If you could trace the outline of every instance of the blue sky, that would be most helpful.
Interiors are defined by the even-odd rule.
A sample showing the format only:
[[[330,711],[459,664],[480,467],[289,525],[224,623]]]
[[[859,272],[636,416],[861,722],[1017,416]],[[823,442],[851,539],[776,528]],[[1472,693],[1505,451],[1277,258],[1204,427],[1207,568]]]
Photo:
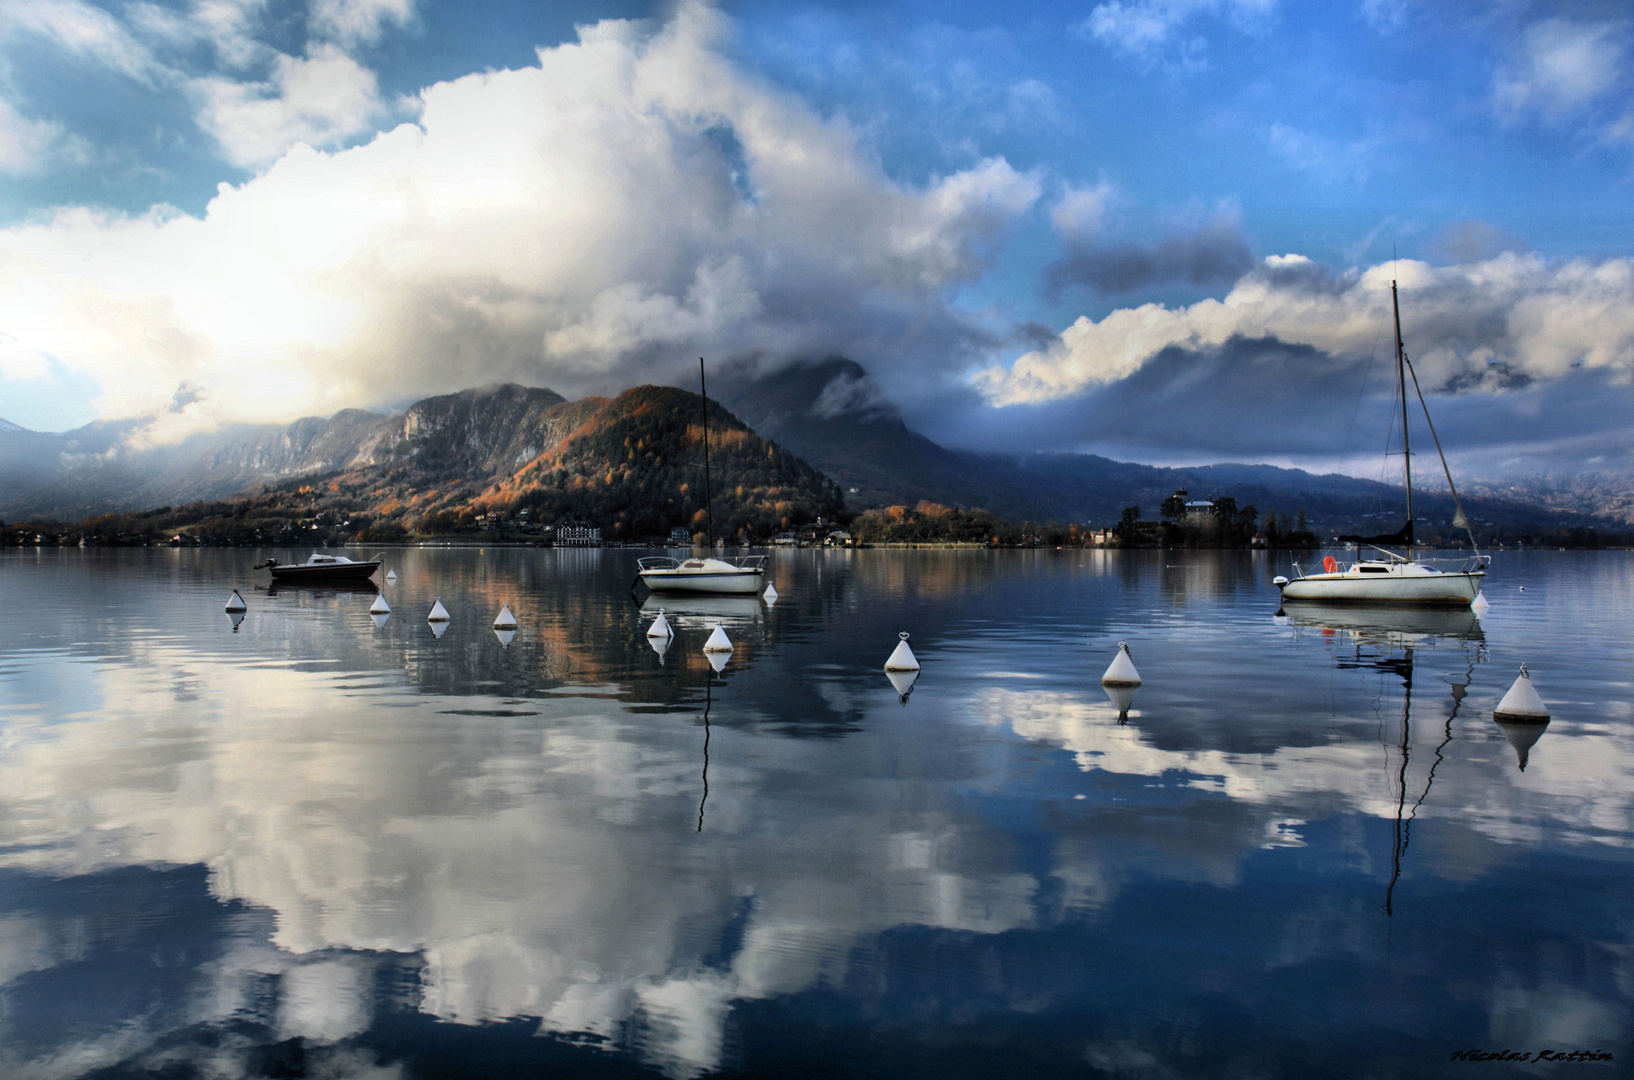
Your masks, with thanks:
[[[995,4],[451,4],[420,0],[10,0],[0,13],[0,303],[0,416],[38,431],[151,413],[156,440],[223,423],[279,420],[512,378],[579,394],[675,377],[689,354],[777,363],[838,353],[858,359],[915,425],[948,442],[1005,448],[1087,449],[1152,460],[1322,460],[1320,438],[1276,434],[1288,397],[1256,391],[1265,379],[1308,388],[1316,414],[1351,415],[1368,382],[1393,275],[1403,278],[1411,348],[1462,432],[1493,466],[1587,461],[1583,438],[1626,448],[1626,428],[1597,409],[1587,430],[1549,414],[1562,400],[1623,401],[1634,360],[1631,182],[1634,177],[1634,28],[1626,5],[1132,0],[1014,7]],[[1187,438],[1119,419],[1145,402],[1195,416]]]

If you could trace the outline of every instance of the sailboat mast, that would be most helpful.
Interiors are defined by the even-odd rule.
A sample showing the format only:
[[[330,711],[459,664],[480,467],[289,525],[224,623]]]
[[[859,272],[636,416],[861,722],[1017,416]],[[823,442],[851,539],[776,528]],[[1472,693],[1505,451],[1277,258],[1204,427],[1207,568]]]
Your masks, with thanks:
[[[700,356],[700,379],[702,402],[702,426],[704,450],[706,519],[708,528],[707,546],[712,547],[714,543],[714,536],[712,518],[712,503],[710,489],[707,420],[707,389],[705,375],[704,359]],[[1398,340],[1399,336],[1399,314],[1398,316]]]
[[[1397,371],[1402,423],[1404,470],[1407,516],[1408,551],[1409,556],[1413,545],[1414,517],[1412,502],[1411,464],[1406,391],[1406,381],[1404,357],[1404,342],[1402,336],[1396,281],[1392,280],[1392,302],[1395,326]]]

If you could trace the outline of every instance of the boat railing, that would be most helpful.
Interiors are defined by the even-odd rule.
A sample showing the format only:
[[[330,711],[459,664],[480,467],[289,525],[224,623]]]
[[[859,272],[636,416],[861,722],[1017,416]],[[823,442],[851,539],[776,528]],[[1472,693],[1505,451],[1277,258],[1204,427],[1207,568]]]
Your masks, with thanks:
[[[1491,555],[1469,555],[1459,558],[1437,559],[1419,559],[1414,561],[1445,573],[1471,573],[1485,570],[1490,563]]]
[[[1473,554],[1455,558],[1440,559],[1432,558],[1417,558],[1409,560],[1400,555],[1383,548],[1375,548],[1398,563],[1412,563],[1429,567],[1443,573],[1472,573],[1486,570],[1491,561],[1491,555]],[[1347,569],[1356,562],[1356,550],[1348,550],[1341,553],[1344,557],[1337,560],[1341,569]],[[1300,561],[1297,557],[1292,563],[1296,578],[1306,576]]]
[[[737,560],[736,564],[740,569],[753,570],[763,570],[768,559],[768,556],[762,555],[756,555],[752,556],[746,556]]]
[[[674,558],[654,556],[650,557],[643,557],[638,559],[638,567],[640,571],[657,570],[672,570],[679,569],[681,563]]]

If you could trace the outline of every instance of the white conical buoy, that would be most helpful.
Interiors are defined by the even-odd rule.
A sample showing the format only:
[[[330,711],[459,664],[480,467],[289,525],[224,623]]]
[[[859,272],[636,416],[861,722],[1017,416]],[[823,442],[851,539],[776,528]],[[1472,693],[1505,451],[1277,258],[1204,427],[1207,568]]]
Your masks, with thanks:
[[[645,633],[648,638],[660,638],[667,639],[672,636],[673,632],[665,616],[665,609],[660,608],[656,617]]]
[[[899,643],[885,664],[885,671],[918,671],[922,668],[908,643],[909,637],[909,632],[899,632]]]
[[[1546,706],[1531,684],[1526,665],[1522,663],[1519,675],[1494,712],[1494,718],[1501,721],[1541,723],[1549,720],[1550,715]]]
[[[1101,681],[1103,686],[1139,687],[1142,681],[1132,661],[1127,643],[1120,640],[1117,654],[1103,676]]]
[[[898,670],[887,668],[885,672],[889,681],[899,696],[899,703],[905,706],[914,685],[921,673],[920,669]]]
[[[394,570],[386,573],[385,580],[389,583],[395,583],[397,576]]]
[[[1483,592],[1479,592],[1470,607],[1478,614],[1485,612],[1490,606],[1490,605]]]
[[[437,621],[428,623],[436,639],[440,639],[447,630],[449,623],[446,621]]]
[[[717,652],[728,653],[733,651],[734,646],[720,624],[716,623],[712,632],[704,646],[704,652],[713,653]]]
[[[236,612],[243,612],[247,610],[247,605],[237,590],[235,589],[226,604],[224,610],[229,613]]]
[[[493,632],[503,648],[507,648],[516,635],[516,630],[509,628],[501,628],[496,625]]]
[[[517,629],[517,623],[507,604],[503,603],[501,611],[492,625],[495,630],[513,630]]]
[[[371,613],[371,619],[377,628],[383,628],[386,624],[390,617],[389,613]]]
[[[450,621],[451,617],[448,611],[441,603],[440,598],[436,598],[433,607],[427,617],[428,622],[437,623],[444,623]]]
[[[774,583],[769,582],[763,594],[765,600],[769,603],[773,603],[778,599],[779,595]]]
[[[371,614],[389,614],[391,610],[388,604],[384,598],[383,594],[378,594],[369,609]]]

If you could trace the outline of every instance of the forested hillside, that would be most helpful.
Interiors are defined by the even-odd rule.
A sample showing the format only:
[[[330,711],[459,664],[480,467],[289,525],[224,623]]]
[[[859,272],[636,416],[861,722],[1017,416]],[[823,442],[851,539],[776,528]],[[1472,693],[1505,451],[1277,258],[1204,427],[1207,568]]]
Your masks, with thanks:
[[[135,513],[98,515],[84,522],[82,530],[104,543],[177,532],[209,540],[271,543],[369,541],[475,533],[500,521],[517,530],[582,520],[600,525],[607,540],[665,536],[678,525],[702,540],[707,533],[702,398],[683,390],[640,386],[617,396],[568,402],[549,392],[506,386],[421,401],[353,449],[350,467],[276,483],[250,495]],[[840,489],[805,462],[754,433],[713,401],[708,412],[714,536],[748,540],[843,512]]]

